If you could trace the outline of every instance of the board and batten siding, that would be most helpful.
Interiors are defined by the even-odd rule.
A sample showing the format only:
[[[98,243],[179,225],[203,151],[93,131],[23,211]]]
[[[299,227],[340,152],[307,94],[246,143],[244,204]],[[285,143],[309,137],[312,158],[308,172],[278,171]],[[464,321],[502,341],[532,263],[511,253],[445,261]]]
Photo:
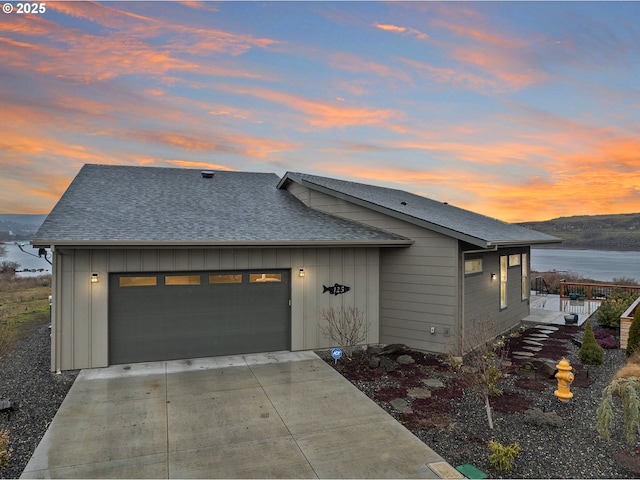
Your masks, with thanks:
[[[457,348],[460,329],[459,320],[459,263],[458,240],[412,224],[359,205],[308,188],[293,182],[287,186],[289,191],[305,204],[315,209],[372,226],[412,239],[414,243],[408,247],[380,248],[380,343],[402,343],[412,348],[439,353],[452,353]],[[430,333],[433,326],[435,333]]]
[[[522,254],[527,253],[527,268],[529,268],[529,247],[499,249],[494,252],[486,252],[466,255],[465,259],[483,258],[483,272],[465,275],[464,292],[463,350],[466,352],[476,345],[489,340],[517,326],[523,318],[530,314],[528,292],[526,298],[522,299]],[[507,267],[507,307],[500,309],[500,256],[520,255],[521,265]],[[496,279],[491,281],[491,273],[496,273]]]
[[[379,271],[379,249],[375,247],[353,248],[263,248],[101,249],[79,249],[58,247],[54,249],[53,275],[52,336],[51,369],[55,371],[108,366],[108,328],[109,324],[108,299],[109,274],[131,272],[196,271],[270,269],[291,269],[291,350],[303,350],[330,347],[333,343],[321,334],[320,312],[323,308],[346,306],[353,306],[364,312],[370,326],[366,343],[379,343],[379,313],[378,309]],[[350,291],[340,295],[323,294],[323,285],[331,286],[336,283],[351,287]],[[99,283],[90,283],[93,272],[99,275]],[[305,268],[305,277],[298,276],[299,268]]]

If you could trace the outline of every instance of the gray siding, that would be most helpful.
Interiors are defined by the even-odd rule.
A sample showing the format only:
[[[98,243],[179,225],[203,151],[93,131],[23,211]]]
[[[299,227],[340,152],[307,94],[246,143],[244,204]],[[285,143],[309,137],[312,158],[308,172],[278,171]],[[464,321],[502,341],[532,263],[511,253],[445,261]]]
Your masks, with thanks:
[[[467,254],[466,259],[483,257],[484,272],[465,276],[464,287],[464,334],[461,340],[464,350],[468,351],[473,344],[490,339],[518,325],[522,319],[529,315],[529,298],[522,299],[522,265],[508,267],[507,282],[507,305],[505,309],[500,309],[500,256],[514,254],[529,253],[529,247],[501,249],[495,252],[479,254]],[[496,280],[491,280],[490,274],[494,272],[497,276]],[[461,272],[464,276],[463,265]],[[529,262],[529,254],[526,261]]]
[[[287,189],[310,207],[392,232],[413,239],[415,244],[407,248],[382,248],[380,254],[380,342],[385,343],[402,343],[413,348],[434,352],[453,353],[457,347],[457,338],[460,326],[457,320],[460,316],[458,275],[459,265],[458,242],[452,238],[394,218],[364,207],[292,183]],[[435,334],[430,333],[431,327],[435,327]]]
[[[319,316],[321,309],[333,306],[355,306],[364,312],[370,324],[369,335],[365,343],[378,343],[379,320],[378,311],[379,267],[379,248],[302,248],[176,249],[84,249],[56,248],[53,272],[52,370],[64,370],[108,366],[108,277],[110,272],[149,272],[198,270],[291,269],[291,285],[292,350],[316,349],[332,346],[331,341],[321,335]],[[328,286],[337,283],[350,286],[352,290],[342,295],[323,294],[323,284]],[[99,283],[90,283],[91,273],[99,273]],[[305,268],[305,277],[298,277],[299,268]]]

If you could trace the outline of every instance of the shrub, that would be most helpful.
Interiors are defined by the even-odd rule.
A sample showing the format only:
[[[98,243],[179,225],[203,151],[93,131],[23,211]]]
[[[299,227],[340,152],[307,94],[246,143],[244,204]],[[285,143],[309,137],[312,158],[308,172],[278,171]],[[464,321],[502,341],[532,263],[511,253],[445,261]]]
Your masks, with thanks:
[[[582,340],[582,344],[579,350],[578,355],[580,360],[583,364],[596,365],[602,364],[604,350],[597,342],[590,321],[587,321]]]
[[[493,440],[489,441],[489,447],[492,453],[490,454],[489,459],[492,466],[500,473],[510,472],[512,469],[512,463],[516,457],[522,450],[520,446],[517,442],[510,445],[505,446],[498,442]]]
[[[597,342],[602,348],[607,349],[618,349],[618,343],[616,339],[604,329],[600,328],[597,328],[593,330],[595,338]]]
[[[6,430],[0,430],[0,468],[4,467],[8,462],[10,458],[13,451],[9,446],[9,431],[5,429]]]
[[[597,311],[596,319],[600,325],[612,328],[618,328],[620,325],[620,317],[624,312],[633,302],[638,295],[629,291],[621,289],[613,289],[610,297],[603,301]]]
[[[640,307],[636,307],[632,323],[631,324],[627,343],[626,356],[630,358],[637,349],[640,343]]]
[[[640,425],[640,401],[637,393],[640,386],[640,378],[633,376],[620,376],[623,375],[637,375],[638,365],[634,365],[631,369],[624,373],[622,372],[628,364],[617,373],[615,378],[608,384],[603,391],[602,398],[597,410],[597,431],[602,438],[609,439],[611,430],[614,423],[614,418],[613,407],[614,403],[613,398],[615,396],[621,399],[623,415],[623,423],[625,430],[625,436],[629,445],[634,445]]]
[[[332,307],[321,311],[320,315],[328,324],[320,327],[321,333],[333,341],[344,350],[345,355],[350,359],[352,359],[354,347],[367,339],[369,323],[365,320],[364,315],[358,308],[342,306],[338,308]]]

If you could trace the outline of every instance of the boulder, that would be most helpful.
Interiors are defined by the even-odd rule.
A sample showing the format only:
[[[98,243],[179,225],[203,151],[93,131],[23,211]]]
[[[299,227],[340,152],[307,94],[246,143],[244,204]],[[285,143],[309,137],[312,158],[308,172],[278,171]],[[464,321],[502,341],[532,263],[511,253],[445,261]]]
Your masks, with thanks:
[[[398,364],[404,365],[411,364],[415,363],[415,360],[409,355],[403,354],[405,355],[400,355],[396,360]]]
[[[384,356],[380,358],[379,367],[383,370],[388,373],[391,372],[396,371],[397,368],[395,363],[392,360],[385,356]]]

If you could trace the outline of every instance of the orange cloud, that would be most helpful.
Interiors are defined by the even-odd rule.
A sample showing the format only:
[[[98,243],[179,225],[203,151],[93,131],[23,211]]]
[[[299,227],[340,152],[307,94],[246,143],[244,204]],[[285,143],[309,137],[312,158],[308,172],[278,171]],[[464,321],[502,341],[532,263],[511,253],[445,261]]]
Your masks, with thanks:
[[[378,76],[400,80],[406,83],[411,83],[411,77],[405,72],[380,63],[365,60],[355,55],[349,54],[342,52],[330,54],[330,63],[332,67],[351,72],[366,74],[372,73]]]
[[[385,24],[375,23],[373,26],[381,30],[392,32],[394,33],[409,34],[421,40],[425,40],[429,38],[428,35],[416,29],[408,27],[404,27],[391,24]]]
[[[385,125],[388,121],[402,117],[399,111],[388,109],[372,109],[364,107],[350,107],[340,102],[336,103],[323,103],[309,100],[293,95],[263,88],[254,88],[250,89],[227,86],[219,86],[221,90],[243,95],[248,95],[282,105],[290,109],[303,113],[306,117],[302,120],[312,126],[322,128],[330,128],[335,127],[342,128],[351,126],[372,125]]]

